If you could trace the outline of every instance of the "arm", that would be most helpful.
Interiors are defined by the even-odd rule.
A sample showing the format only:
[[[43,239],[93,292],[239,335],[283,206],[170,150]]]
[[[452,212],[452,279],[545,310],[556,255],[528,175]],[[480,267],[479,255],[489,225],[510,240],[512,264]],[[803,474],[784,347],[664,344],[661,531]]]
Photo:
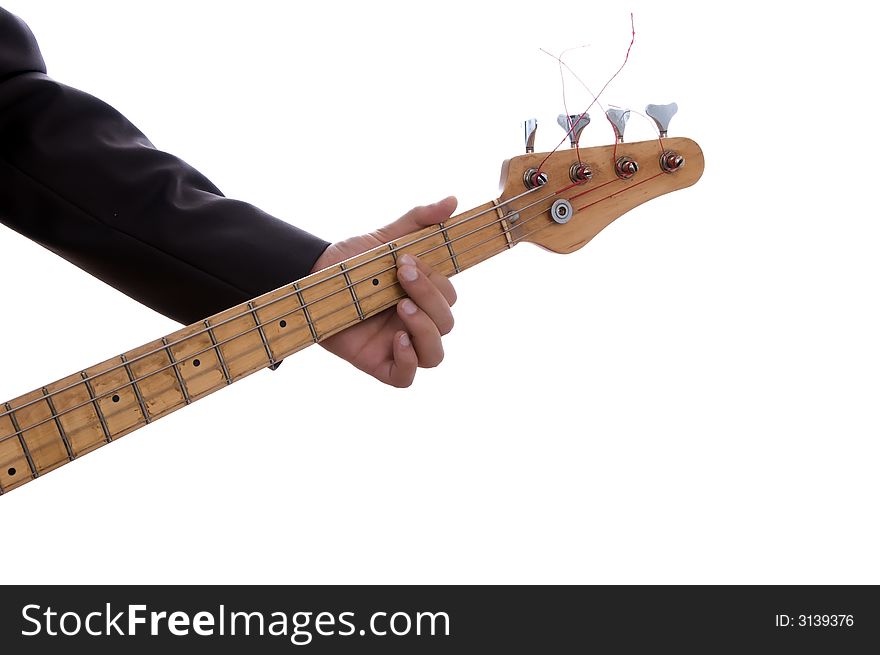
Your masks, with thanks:
[[[37,44],[26,24],[0,8],[0,221],[140,302],[173,319],[188,324],[306,275],[329,244],[244,202],[226,198],[209,180],[183,161],[154,147],[137,128],[105,102],[49,78]]]
[[[138,301],[177,321],[191,323],[378,245],[448,218],[456,205],[453,198],[413,210],[394,223],[369,234],[331,245],[244,202],[225,198],[211,182],[180,159],[156,149],[144,135],[112,107],[94,97],[50,79],[33,35],[23,22],[0,7],[0,222],[37,242]],[[452,327],[451,305],[456,295],[449,281],[418,260],[401,261],[397,277],[409,297],[392,308],[323,342],[325,348],[385,383],[402,387],[410,385],[418,367],[436,367],[443,358],[441,339]]]

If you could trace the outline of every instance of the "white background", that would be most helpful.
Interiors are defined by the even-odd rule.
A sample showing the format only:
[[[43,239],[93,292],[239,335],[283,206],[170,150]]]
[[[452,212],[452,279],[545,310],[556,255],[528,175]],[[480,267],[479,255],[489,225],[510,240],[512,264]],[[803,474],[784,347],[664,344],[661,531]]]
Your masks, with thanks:
[[[384,2],[155,2],[151,3],[6,1],[35,31],[52,76],[113,103],[161,148],[187,159],[225,191],[331,240],[372,229],[414,206],[455,193],[464,209],[494,198],[501,161],[522,151],[520,122],[537,116],[539,149],[552,149],[563,135],[554,122],[562,107],[557,65],[539,47],[556,52],[577,45],[567,61],[594,90],[618,67],[628,43],[630,5],[638,34],[629,64],[602,100],[630,108],[676,100],[681,108],[670,133],[697,139],[706,154],[706,174],[695,187],[647,203],[621,218],[575,255],[555,256],[525,244],[459,277],[456,330],[446,339],[447,360],[403,392],[382,386],[316,347],[289,359],[277,373],[263,372],[0,499],[6,559],[3,582],[504,583],[841,583],[880,582],[878,504],[880,362],[878,302],[880,227],[875,201],[876,105],[871,97],[878,13],[866,3],[701,3]],[[0,233],[0,274],[4,280],[0,396],[10,398],[171,331],[177,327],[8,229]],[[583,135],[585,145],[609,143],[608,127],[596,119]],[[583,108],[589,95],[569,79],[569,109]],[[650,125],[634,116],[628,137],[651,138]]]

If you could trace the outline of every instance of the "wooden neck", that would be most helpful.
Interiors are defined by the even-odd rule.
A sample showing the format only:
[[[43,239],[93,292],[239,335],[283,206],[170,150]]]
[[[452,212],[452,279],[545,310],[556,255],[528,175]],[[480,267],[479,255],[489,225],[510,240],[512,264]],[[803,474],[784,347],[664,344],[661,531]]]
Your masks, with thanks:
[[[397,256],[407,253],[415,255],[449,277],[513,246],[509,226],[493,201],[458,215],[443,224],[429,227],[342,262],[99,364],[0,405],[0,493],[4,493],[265,367],[272,366],[294,353],[393,306],[405,296],[395,277]]]

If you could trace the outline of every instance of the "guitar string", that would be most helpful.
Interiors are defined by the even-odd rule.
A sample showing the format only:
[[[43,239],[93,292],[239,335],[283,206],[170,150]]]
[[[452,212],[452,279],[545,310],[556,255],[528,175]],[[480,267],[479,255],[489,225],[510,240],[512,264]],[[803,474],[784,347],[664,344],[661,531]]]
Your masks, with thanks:
[[[155,375],[178,365],[180,362],[172,362],[115,388],[102,393],[84,402],[64,410],[45,419],[4,436],[0,440],[0,444],[10,439],[23,435],[23,433],[53,421],[66,414],[90,405],[115,393]],[[259,322],[255,321],[255,326],[188,356],[187,359],[218,349],[222,345],[262,328],[272,322],[301,311],[302,307],[297,308],[284,314],[273,317],[271,321]],[[503,236],[543,215],[546,210],[542,210],[523,220],[519,220],[516,225],[507,229],[503,229],[501,235],[495,235],[476,244],[461,252],[459,256],[467,253],[499,236]],[[536,233],[554,225],[551,221],[546,225],[531,231],[516,238],[510,246],[506,242],[504,247],[490,254],[489,257],[508,249],[513,245]],[[632,189],[664,173],[660,173],[597,200],[593,204],[603,201]],[[347,306],[343,306],[332,311],[325,315],[314,320],[313,323],[322,320],[339,311],[351,308]],[[505,217],[496,219],[478,229],[484,229],[509,219]],[[361,322],[359,318],[339,328],[341,330]],[[18,408],[14,408],[2,415],[17,412],[27,405],[23,405]],[[377,291],[364,297],[366,299],[387,290],[387,288]],[[451,255],[436,263],[440,264],[453,260]],[[434,247],[432,250],[445,247],[445,243]],[[52,393],[51,395],[61,393],[62,389]],[[406,296],[401,296],[392,301],[394,302]],[[43,401],[44,396],[35,401]],[[373,276],[362,279],[362,282]],[[459,237],[454,240],[458,240],[465,237]],[[101,372],[98,376],[105,374]]]
[[[593,104],[598,104],[607,119],[607,110],[600,100],[570,66],[561,59],[563,53],[558,57],[543,49],[540,50],[560,62],[569,72],[584,88],[595,100],[579,117],[579,119],[585,114]],[[651,129],[659,143],[661,155],[665,151],[665,147],[663,143],[663,138],[655,121],[643,113],[636,110],[628,110],[634,114],[647,121]],[[617,143],[616,138],[617,134],[611,121],[606,120],[615,140],[612,159],[616,160]],[[610,107],[616,107],[612,103]],[[568,137],[569,132],[564,136]]]
[[[565,80],[562,71],[562,65],[566,68],[594,99],[586,110],[580,114],[575,122],[569,121],[569,128],[563,138],[551,152],[546,155],[537,168],[539,172],[548,159],[556,153],[577,124],[595,103],[599,103],[600,109],[602,105],[599,99],[613,80],[618,76],[627,63],[635,40],[634,19],[632,12],[630,16],[632,37],[623,62],[616,72],[608,79],[598,94],[594,94],[578,75],[563,61],[562,57],[568,50],[564,51],[561,56],[556,56],[541,48],[540,50],[558,61],[561,76],[563,104],[568,115],[565,93]],[[192,338],[211,331],[228,323],[253,313],[252,308],[247,308],[236,314],[213,324],[206,323],[205,327],[177,340],[168,342],[163,345],[129,360],[118,364],[92,376],[85,376],[65,387],[51,392],[48,397],[59,394],[74,388],[85,382],[90,382],[96,377],[115,371],[180,344]],[[261,310],[269,305],[298,294],[320,284],[348,274],[350,272],[400,250],[442,233],[449,228],[444,227],[405,244],[391,247],[385,252],[384,245],[377,247],[377,255],[348,269],[342,270],[326,278],[319,280],[300,288],[292,287],[293,290],[260,306]],[[509,203],[521,198],[543,187],[536,187],[467,218],[449,227],[456,227],[464,224]],[[321,301],[337,293],[343,292],[364,280],[349,284],[347,279],[347,284],[342,288],[324,296],[313,300],[303,306],[304,308]],[[13,410],[0,411],[0,418],[40,402],[43,398],[37,398]],[[522,211],[532,206],[569,189],[575,185],[569,185],[520,209]],[[575,143],[577,162],[581,163],[579,144]],[[618,143],[615,138],[612,161],[615,161]],[[310,275],[317,275],[324,271],[339,265],[335,264]],[[588,189],[588,192],[606,185],[614,179],[602,185]],[[658,135],[662,154],[663,150],[662,137]],[[380,274],[390,269],[386,269],[375,274]]]
[[[12,414],[42,401],[91,381],[96,378],[131,365],[146,358],[164,351],[169,352],[171,347],[187,341],[197,336],[216,329],[216,328],[250,314],[254,314],[255,326],[247,331],[236,335],[226,340],[212,345],[212,347],[187,356],[186,360],[197,356],[202,353],[210,351],[231,340],[237,338],[255,330],[261,329],[266,323],[261,323],[255,313],[256,308],[248,308],[240,313],[227,318],[213,325],[206,324],[206,327],[172,342],[165,343],[161,346],[102,371],[92,376],[85,376],[64,388],[59,389],[21,405],[16,408],[0,412],[0,418]],[[467,218],[451,226],[446,226],[405,244],[390,247],[387,252],[378,253],[375,257],[343,270],[328,277],[301,288],[295,288],[295,282],[292,291],[273,299],[257,309],[264,309],[270,305],[292,296],[301,294],[302,292],[320,284],[337,278],[341,276],[348,278],[347,274],[356,269],[383,258],[404,248],[409,247],[424,240],[441,234],[449,228],[459,226],[497,209],[513,201],[523,197],[543,187],[536,187]],[[623,62],[616,72],[608,79],[598,94],[594,94],[587,86],[562,59],[561,56],[555,56],[545,50],[541,50],[558,61],[562,80],[563,103],[565,107],[566,115],[568,115],[567,106],[565,100],[565,82],[562,68],[563,64],[592,96],[593,100],[584,112],[580,114],[575,122],[569,121],[570,126],[563,138],[551,152],[546,155],[537,168],[539,172],[548,159],[555,154],[573,130],[575,126],[594,104],[599,103],[599,99],[610,84],[620,73],[627,63],[635,40],[634,19],[632,12],[630,16],[632,37]],[[322,301],[334,295],[345,291],[375,276],[391,270],[396,267],[388,267],[356,282],[350,282],[341,288],[322,297],[303,304],[290,314],[303,310],[304,314],[307,307]],[[444,235],[445,242],[417,256],[422,256],[427,253],[452,243],[505,220],[504,216],[472,231],[448,241]],[[130,385],[124,385],[118,389],[104,393],[103,397],[128,386],[133,385],[138,381],[179,364],[179,362],[175,362],[173,357],[168,357],[172,360],[169,365],[148,374],[138,379],[130,381]],[[578,185],[577,183],[562,188],[520,209],[520,212]],[[27,427],[16,433],[0,439],[0,444],[8,438],[28,430],[33,429],[42,423]],[[596,187],[592,187],[583,193],[573,196],[570,200],[607,185],[615,180],[610,181]],[[617,194],[612,194],[607,197],[579,208],[578,212]],[[79,406],[71,408],[64,411],[72,411],[90,404],[96,398]],[[579,144],[575,145],[577,161],[581,163]],[[438,262],[441,263],[456,259],[462,252]],[[345,262],[341,262],[327,267],[313,274],[315,275]],[[616,159],[617,145],[617,140],[615,140],[612,160]],[[516,227],[520,226],[536,217],[541,212],[525,221],[520,221]],[[658,176],[659,174],[628,187],[631,188]],[[529,235],[525,235],[518,240],[515,240],[506,247],[510,247]],[[657,135],[660,142],[661,154],[663,151],[662,136]],[[314,323],[325,318],[325,316],[308,322]],[[384,244],[376,249],[384,251],[384,246],[389,244]],[[375,294],[370,294],[359,300],[365,300]],[[502,230],[502,234],[507,235],[511,230]],[[362,319],[359,319],[352,324],[355,324]],[[44,422],[54,419],[51,417]],[[637,112],[644,118],[646,117]],[[617,193],[627,190],[625,189]]]
[[[586,109],[579,115],[574,123],[569,121],[570,127],[564,136],[562,141],[557,146],[556,150],[561,146],[565,139],[569,137],[576,123],[578,122],[587,114],[594,104],[598,104],[599,107],[606,119],[608,126],[612,131],[612,138],[614,139],[615,147],[614,153],[612,159],[616,161],[616,150],[617,134],[613,125],[607,118],[607,110],[604,104],[600,100],[600,95],[595,94],[589,87],[563,59],[564,55],[575,48],[570,48],[564,51],[557,56],[542,48],[540,50],[558,62],[560,70],[560,75],[562,82],[562,91],[563,103],[565,106],[565,79],[562,73],[563,66],[587,92],[593,99]],[[583,163],[580,157],[579,140],[575,143],[575,148],[577,153],[578,163]],[[566,114],[568,114],[567,106],[566,108]]]
[[[147,379],[179,364],[179,362],[170,363],[112,389],[97,395],[79,404],[61,411],[49,417],[0,438],[0,444],[8,440],[22,435],[26,432],[52,422],[66,414],[91,405],[97,401],[104,399],[112,395]],[[188,356],[187,359],[213,351],[231,341],[244,336],[268,325],[268,324],[295,314],[303,308],[298,307],[291,311],[280,314],[267,321],[260,322],[244,331]],[[488,238],[461,252],[456,256],[461,256],[490,241],[510,232],[513,228]],[[340,311],[352,308],[346,305],[335,309],[320,317],[316,318],[313,322],[323,320]],[[334,328],[337,332],[360,323],[363,319],[357,318],[350,322]],[[395,295],[393,300],[389,301],[389,306],[376,312],[377,315],[407,295]],[[515,240],[514,244],[538,231],[550,226],[546,225],[530,232]],[[505,246],[489,254],[487,258],[509,249],[510,247],[505,240]],[[392,288],[387,287],[365,296],[362,301]],[[542,211],[521,222],[522,225],[543,214]],[[437,262],[437,265],[452,261],[452,255]],[[304,344],[315,343],[310,336]],[[431,249],[433,250],[446,245],[442,244]],[[18,412],[20,408],[14,408],[11,412]],[[44,396],[37,400],[44,400]],[[305,330],[305,326],[301,329]]]
[[[50,422],[69,412],[72,412],[92,404],[130,386],[133,387],[137,383],[180,364],[180,361],[174,361],[162,367],[151,371],[143,376],[137,377],[128,382],[72,407],[66,409],[45,419],[16,431],[0,438],[0,443]],[[233,340],[260,329],[275,321],[292,315],[302,310],[304,306],[299,306],[291,311],[275,316],[271,320],[261,322],[255,321],[255,325],[244,331],[187,356],[187,360],[208,352],[217,351],[219,347],[228,343]],[[544,214],[545,209],[523,220],[519,220],[517,224],[507,229],[503,229],[500,235],[495,235],[481,241],[455,256],[459,257],[500,236],[506,235]],[[552,222],[540,228],[531,231],[517,238],[509,246],[506,242],[504,248],[491,253],[489,257],[499,253],[541,230],[551,227],[554,223]],[[666,173],[660,173],[602,198],[584,207],[601,202],[651,180]],[[336,313],[350,308],[347,304],[313,320],[312,323],[323,320]],[[468,234],[471,234],[498,224],[509,218],[506,216],[495,220]],[[61,389],[36,399],[31,404],[60,393],[65,389]],[[361,322],[360,317],[342,327],[338,327],[337,332]],[[387,287],[364,296],[361,300],[366,300],[373,296],[386,291]],[[433,247],[419,256],[423,255],[446,246],[446,242]],[[17,412],[29,405],[23,405],[7,412],[3,415]],[[452,260],[452,256],[439,260],[436,264],[442,264]],[[354,285],[363,282],[376,275],[372,275],[351,284]],[[391,304],[405,297],[404,295],[395,297]],[[465,238],[466,234],[451,241],[452,242]],[[95,375],[97,378],[113,369]],[[385,271],[393,270],[394,267],[387,267]],[[81,383],[65,388],[68,389],[77,386]],[[155,352],[160,352],[165,349],[161,349]],[[346,290],[342,289],[336,293]],[[128,363],[136,360],[132,359]],[[313,341],[310,337],[309,341]]]
[[[67,408],[54,415],[0,438],[0,444],[8,439],[19,435],[53,421],[56,417],[60,417],[67,413],[75,411],[91,405],[96,401],[104,399],[135,384],[180,364],[180,362],[173,362],[151,371],[126,383],[97,395],[90,399],[72,407]],[[209,352],[216,351],[219,347],[262,328],[277,320],[296,314],[302,310],[302,306],[299,306],[292,310],[275,316],[270,320],[257,323],[253,326],[243,331],[187,356],[186,359],[190,359]],[[515,228],[510,228],[509,230],[505,230],[486,239],[457,254],[457,257],[463,255],[488,242],[511,232]],[[313,320],[312,324],[325,319],[340,311],[351,309],[351,305],[344,305],[333,310]],[[519,222],[516,227],[519,227],[542,215],[543,211],[529,217],[529,218]],[[392,287],[385,287],[363,297],[361,301],[368,299],[391,288]],[[346,328],[361,322],[360,317],[350,323],[338,328],[338,332]],[[23,405],[6,412],[4,415],[14,413],[28,406],[29,405]],[[491,253],[490,257],[510,248],[505,239],[505,244],[504,248]],[[452,261],[452,255],[436,262],[437,265]],[[42,401],[47,397],[60,393],[64,390],[58,390],[50,394],[50,396],[43,396],[37,399],[36,402]],[[422,254],[423,255],[429,252],[441,248],[445,248],[445,243],[434,247]],[[502,219],[498,219],[486,225],[483,228],[498,224]],[[392,304],[405,297],[405,294],[396,297]],[[521,239],[534,233],[534,231],[528,233],[514,243],[518,243]],[[361,282],[365,281],[375,276],[371,276],[359,281]],[[313,339],[309,337],[308,342],[314,343]],[[390,267],[384,270],[393,270],[394,267]],[[127,364],[135,360],[134,359],[126,361]],[[98,373],[97,378],[105,373]],[[74,387],[81,383],[77,383]]]
[[[321,284],[341,277],[371,263],[428,239],[440,235],[444,232],[470,222],[516,200],[524,197],[543,187],[536,187],[455,223],[436,230],[411,241],[387,248],[393,241],[376,247],[361,254],[366,254],[374,250],[378,253],[375,256],[346,269],[302,287],[297,288],[267,302],[256,309],[263,309],[268,306],[301,293]],[[95,374],[81,379],[65,387],[51,392],[50,396],[65,392],[78,386],[83,382],[89,381],[156,354],[161,353],[167,349],[185,342],[192,338],[214,330],[226,324],[252,314],[253,310],[249,308],[236,314],[175,340]],[[307,308],[368,279],[376,275],[372,275],[347,285],[326,295],[308,302],[303,307]],[[569,189],[573,185],[568,185],[534,201],[521,209],[522,211]],[[0,412],[0,418],[42,401],[44,398],[37,398],[14,409]],[[495,221],[460,236],[437,247],[437,249],[499,222]],[[338,266],[346,260],[306,276],[311,277]],[[261,295],[273,293],[276,289]],[[376,273],[381,274],[391,268]]]
[[[586,110],[579,115],[578,122],[586,114],[593,105],[597,103],[607,88],[611,83],[620,73],[627,64],[635,39],[634,16],[632,12],[630,13],[631,25],[631,40],[626,52],[624,60],[618,69],[606,82],[597,95],[593,95],[587,86],[581,82],[588,91],[594,98]],[[575,122],[571,122],[571,127],[560,142],[544,159],[537,167],[537,171],[540,172],[543,166],[552,154],[556,152],[561,146],[574,128]],[[616,159],[617,141],[615,137],[614,159]]]
[[[341,277],[363,266],[386,257],[392,253],[411,246],[434,236],[442,235],[444,231],[467,223],[529,194],[542,187],[536,187],[467,218],[453,225],[440,229],[409,242],[395,246],[385,251],[384,247],[389,244],[377,247],[377,255],[363,262],[308,285],[293,290],[269,301],[257,308],[248,309],[173,341],[168,342],[152,350],[115,365],[93,375],[83,377],[66,386],[34,399],[10,410],[0,412],[0,418],[39,403],[46,399],[73,389],[84,383],[131,365],[156,354],[160,354],[175,346],[188,341],[195,337],[217,329],[226,324],[254,313],[258,309],[262,310],[271,305],[297,295],[322,283]],[[366,281],[371,278],[393,269],[397,266],[386,268],[353,282],[348,282],[342,287],[302,305],[297,310],[307,308]],[[446,246],[506,220],[505,216],[449,240],[444,237],[444,242],[424,252],[420,256]],[[520,208],[521,212],[570,189],[585,184],[581,182],[564,186]],[[589,187],[585,191],[571,196],[570,200],[583,196],[619,180],[612,179],[599,185]],[[210,348],[187,356],[183,359],[189,359],[210,350]],[[631,188],[660,175],[659,174],[626,188]],[[315,275],[339,264],[334,264],[311,275]],[[263,325],[259,324],[252,329],[257,329]],[[237,338],[238,335],[226,340]],[[585,209],[588,205],[577,210]]]
[[[580,114],[573,122],[568,110],[566,94],[566,88],[564,72],[562,66],[562,58],[570,49],[564,51],[556,58],[559,64],[559,70],[561,85],[561,92],[564,111],[569,124],[569,128],[563,138],[570,138],[576,126],[586,115],[589,108]],[[582,164],[579,143],[579,134],[574,140],[574,146],[576,153],[577,164]],[[551,54],[545,50],[540,49],[548,55]],[[557,149],[562,145],[562,141],[557,145]],[[594,97],[594,101],[598,101],[598,98]]]

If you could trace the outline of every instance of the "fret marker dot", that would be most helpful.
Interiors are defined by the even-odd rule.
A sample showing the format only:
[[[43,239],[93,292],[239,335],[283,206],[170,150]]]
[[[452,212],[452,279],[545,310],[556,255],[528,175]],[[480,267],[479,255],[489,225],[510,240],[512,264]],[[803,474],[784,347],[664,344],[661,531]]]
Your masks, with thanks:
[[[374,286],[378,286],[379,285],[379,281],[378,278],[374,278],[372,281],[372,283]]]
[[[14,467],[10,467],[7,472],[9,476],[13,476],[16,474],[16,470]]]
[[[120,398],[121,397],[117,394],[118,395],[113,395],[111,400],[115,403],[119,402]]]
[[[201,363],[199,359],[194,359],[193,362],[193,366],[196,367],[200,366],[200,362]]]
[[[285,328],[287,326],[287,322],[285,320],[281,320],[279,324],[281,328]]]

